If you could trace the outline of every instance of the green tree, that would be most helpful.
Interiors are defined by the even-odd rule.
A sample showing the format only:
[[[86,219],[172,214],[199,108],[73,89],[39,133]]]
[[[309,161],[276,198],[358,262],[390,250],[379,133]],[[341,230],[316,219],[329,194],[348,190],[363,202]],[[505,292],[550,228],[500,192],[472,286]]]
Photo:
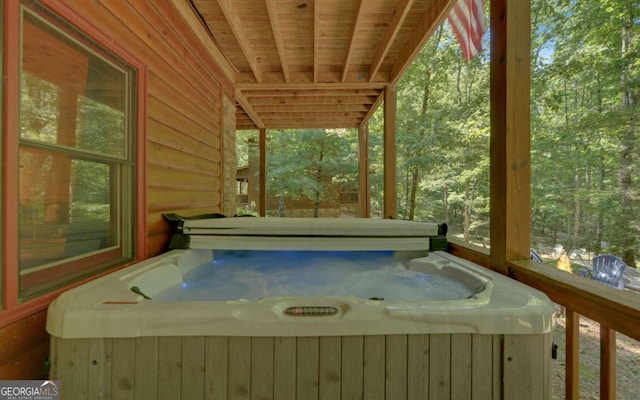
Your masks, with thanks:
[[[337,201],[335,188],[340,182],[357,181],[357,141],[352,131],[332,129],[332,130],[317,129],[311,130],[282,131],[270,135],[268,146],[271,150],[267,158],[267,167],[270,185],[267,190],[280,198],[280,215],[284,216],[285,199],[300,200],[310,200],[313,204],[313,216],[317,218],[321,202],[329,200]]]

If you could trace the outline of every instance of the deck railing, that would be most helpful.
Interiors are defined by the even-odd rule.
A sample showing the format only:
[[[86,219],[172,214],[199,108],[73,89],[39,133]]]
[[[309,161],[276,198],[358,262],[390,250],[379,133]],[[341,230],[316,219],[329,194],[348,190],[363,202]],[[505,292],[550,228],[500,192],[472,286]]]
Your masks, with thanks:
[[[544,264],[540,264],[527,260],[508,262],[508,276],[543,292],[554,302],[566,308],[566,355],[565,400],[579,400],[579,320],[580,314],[600,324],[600,400],[616,400],[616,331],[640,342],[640,295],[633,293],[615,289],[588,279],[561,271]],[[485,249],[478,251],[454,243],[450,245],[452,253],[487,267],[490,265],[489,254]]]

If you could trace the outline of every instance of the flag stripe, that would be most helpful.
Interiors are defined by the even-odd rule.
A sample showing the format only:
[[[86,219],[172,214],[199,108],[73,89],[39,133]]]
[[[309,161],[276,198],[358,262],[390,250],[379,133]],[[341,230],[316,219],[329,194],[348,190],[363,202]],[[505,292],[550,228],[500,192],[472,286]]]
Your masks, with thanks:
[[[448,21],[456,38],[461,46],[465,60],[468,61],[480,52],[482,48],[481,42],[484,31],[484,15],[483,0],[459,0],[457,4],[452,9],[448,17]]]

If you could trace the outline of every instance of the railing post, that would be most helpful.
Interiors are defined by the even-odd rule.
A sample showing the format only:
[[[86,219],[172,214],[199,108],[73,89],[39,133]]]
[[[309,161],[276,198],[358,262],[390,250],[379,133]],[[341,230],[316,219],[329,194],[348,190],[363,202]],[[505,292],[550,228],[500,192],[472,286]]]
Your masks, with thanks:
[[[617,370],[616,363],[616,331],[601,324],[600,327],[600,400],[616,400],[616,374]]]
[[[565,386],[565,400],[579,400],[579,321],[579,314],[567,308],[566,311],[566,357]]]

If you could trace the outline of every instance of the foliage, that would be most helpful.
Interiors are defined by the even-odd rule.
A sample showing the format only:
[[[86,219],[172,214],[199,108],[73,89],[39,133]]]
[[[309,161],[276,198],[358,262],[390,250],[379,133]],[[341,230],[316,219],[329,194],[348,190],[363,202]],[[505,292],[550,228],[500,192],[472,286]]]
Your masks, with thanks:
[[[357,182],[357,137],[352,130],[333,129],[329,130],[316,129],[314,130],[295,130],[270,132],[267,138],[267,155],[266,159],[267,181],[267,196],[279,197],[281,208],[280,213],[283,214],[286,200],[310,200],[314,205],[314,216],[317,217],[320,203],[324,201],[335,201],[336,192],[332,189],[341,183],[348,183]]]
[[[548,234],[567,248],[583,247],[596,252],[603,251],[602,246],[610,246],[606,251],[625,256],[625,261],[632,265],[640,245],[640,221],[636,204],[639,193],[637,148],[638,140],[637,122],[639,89],[637,64],[640,47],[637,1],[592,0],[577,2],[564,1],[553,5],[541,0],[532,1],[532,30],[536,34],[533,41],[532,126],[532,227],[535,232]]]
[[[640,56],[640,8],[637,0],[596,0],[547,2],[543,0],[532,0],[531,165],[531,205],[532,235],[552,244],[562,244],[566,249],[581,248],[597,252],[605,251],[623,256],[627,263],[633,264],[640,248],[640,174],[639,140]],[[486,50],[468,63],[463,62],[459,48],[447,24],[442,24],[398,84],[397,147],[397,203],[400,218],[447,222],[468,241],[488,239],[489,215],[489,62]],[[355,179],[355,140],[347,142],[328,131],[272,134],[269,147],[275,153],[267,159],[270,183],[278,187],[271,195],[313,199],[322,188],[319,180],[313,177],[319,171],[336,179]],[[381,106],[369,122],[371,206],[373,216],[382,216],[383,192],[383,117]]]

